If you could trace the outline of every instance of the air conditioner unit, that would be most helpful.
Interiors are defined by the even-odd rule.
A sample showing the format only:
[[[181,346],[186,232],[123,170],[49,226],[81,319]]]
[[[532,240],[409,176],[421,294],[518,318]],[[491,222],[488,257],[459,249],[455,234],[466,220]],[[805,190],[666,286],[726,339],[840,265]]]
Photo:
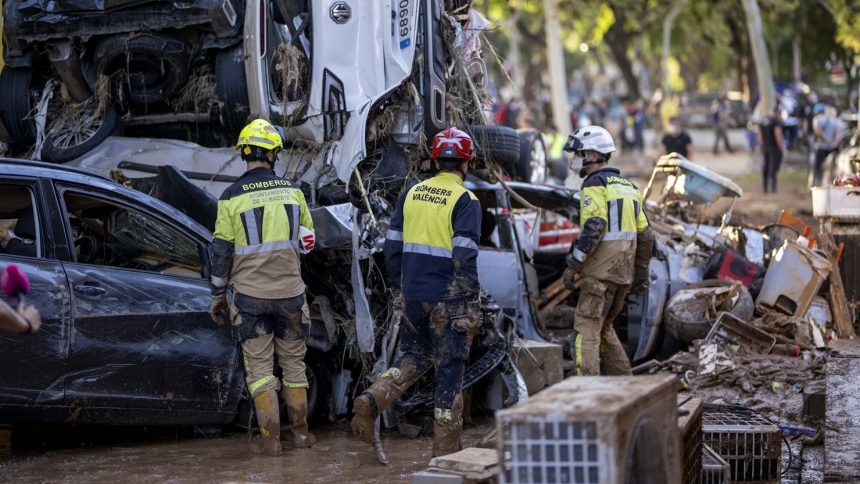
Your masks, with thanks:
[[[640,484],[681,482],[679,455],[676,378],[672,375],[649,375],[632,377],[571,377],[542,391],[526,401],[496,414],[499,458],[501,466],[501,482],[518,483],[541,483],[560,482],[594,484],[636,483]]]

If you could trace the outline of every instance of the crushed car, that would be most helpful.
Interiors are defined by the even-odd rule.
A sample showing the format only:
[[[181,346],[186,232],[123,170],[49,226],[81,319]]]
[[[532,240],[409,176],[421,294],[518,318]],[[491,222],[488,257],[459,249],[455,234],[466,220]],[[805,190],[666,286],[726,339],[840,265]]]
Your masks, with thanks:
[[[4,243],[0,244],[0,264],[17,264],[31,279],[34,303],[45,321],[39,334],[29,338],[12,335],[0,336],[4,365],[0,397],[3,423],[56,422],[165,425],[219,425],[236,423],[247,409],[241,358],[229,328],[216,326],[209,318],[208,250],[212,232],[179,210],[142,192],[88,172],[27,161],[4,159],[0,162],[0,176]],[[309,403],[315,416],[325,419],[348,413],[348,398],[363,378],[386,367],[396,345],[398,321],[385,315],[390,311],[379,254],[370,246],[360,263],[378,267],[365,273],[367,287],[373,288],[366,306],[378,320],[372,327],[370,352],[361,351],[359,321],[352,293],[352,244],[337,237],[337,224],[350,221],[339,217],[337,206],[314,210],[321,238],[331,246],[305,258],[309,313],[305,327],[308,347]],[[507,404],[526,398],[525,384],[510,356],[510,343],[517,333],[533,331],[523,277],[516,277],[514,287],[493,286],[488,279],[523,272],[517,243],[503,209],[505,201],[498,187],[482,185],[471,185],[498,218],[495,233],[499,243],[480,251],[479,267],[488,290],[481,300],[485,322],[475,342],[465,379],[467,388],[491,374],[503,379]],[[194,194],[194,186],[178,171],[166,167],[158,177],[126,182],[164,195],[176,190]],[[400,416],[432,408],[432,375],[428,375],[399,405]],[[19,372],[21,364],[34,370]]]

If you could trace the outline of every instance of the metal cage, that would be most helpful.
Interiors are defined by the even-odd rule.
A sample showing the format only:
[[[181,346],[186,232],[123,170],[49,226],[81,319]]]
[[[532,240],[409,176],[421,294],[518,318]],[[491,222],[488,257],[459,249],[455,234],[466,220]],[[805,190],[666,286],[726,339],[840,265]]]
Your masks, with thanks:
[[[730,478],[732,482],[746,482],[761,483],[778,482],[780,477],[782,444],[780,428],[764,417],[753,412],[732,408],[722,408],[715,410],[706,408],[703,418],[703,429],[704,443],[711,447],[716,453],[728,462],[730,469]]]
[[[712,449],[708,445],[703,445],[701,452],[701,484],[728,484],[731,482],[730,475],[730,467],[727,461],[722,458]]]

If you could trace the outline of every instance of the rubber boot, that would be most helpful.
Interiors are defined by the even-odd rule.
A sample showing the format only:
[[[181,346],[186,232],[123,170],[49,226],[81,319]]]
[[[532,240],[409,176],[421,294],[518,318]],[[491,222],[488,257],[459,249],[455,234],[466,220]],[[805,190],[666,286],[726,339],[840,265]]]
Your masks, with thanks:
[[[293,445],[297,448],[310,448],[315,442],[315,436],[309,432],[307,420],[308,413],[307,398],[307,389],[303,387],[289,387],[284,390],[284,398],[291,426],[291,431],[293,435]]]
[[[353,401],[353,410],[354,414],[351,424],[353,433],[367,442],[372,443],[374,431],[374,422],[379,413],[405,392],[420,375],[414,365],[406,364],[400,369],[392,367],[384,373],[364,392]]]
[[[453,402],[452,409],[446,409],[436,408],[434,411],[434,424],[433,457],[448,455],[463,450],[460,439],[463,423],[463,404],[462,395],[458,395]]]
[[[260,392],[254,399],[254,403],[261,436],[259,444],[252,447],[253,451],[265,455],[274,456],[281,455],[282,451],[280,440],[280,426],[279,409],[277,392],[273,389]]]

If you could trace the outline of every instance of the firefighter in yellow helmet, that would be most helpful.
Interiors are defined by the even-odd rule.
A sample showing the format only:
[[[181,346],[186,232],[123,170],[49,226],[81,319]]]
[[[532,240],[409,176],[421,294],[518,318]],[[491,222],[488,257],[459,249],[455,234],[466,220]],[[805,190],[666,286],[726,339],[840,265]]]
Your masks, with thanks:
[[[570,288],[579,287],[580,294],[576,309],[574,327],[576,334],[574,345],[577,375],[600,375],[601,368],[606,375],[631,375],[630,362],[612,326],[613,321],[621,311],[628,291],[640,291],[647,288],[649,274],[648,269],[653,243],[653,237],[637,188],[616,169],[607,166],[615,145],[611,136],[603,127],[587,126],[576,130],[570,137],[564,149],[574,154],[573,168],[584,179],[581,191],[581,234],[575,246],[566,259],[565,284]]]
[[[227,288],[232,290],[229,313],[234,334],[241,343],[248,389],[254,401],[261,437],[257,450],[268,455],[281,454],[278,390],[282,389],[296,447],[309,447],[315,442],[307,427],[307,382],[304,360],[306,348],[301,325],[305,287],[301,278],[299,254],[311,251],[314,243],[313,223],[302,191],[290,182],[275,175],[273,168],[278,152],[283,147],[281,135],[268,121],[257,119],[242,129],[236,146],[247,163],[247,170],[235,183],[225,190],[219,201],[213,242],[210,247],[212,262],[211,280],[212,298],[210,314],[217,323],[227,320]],[[283,374],[282,382],[274,376],[274,358],[276,354]]]

